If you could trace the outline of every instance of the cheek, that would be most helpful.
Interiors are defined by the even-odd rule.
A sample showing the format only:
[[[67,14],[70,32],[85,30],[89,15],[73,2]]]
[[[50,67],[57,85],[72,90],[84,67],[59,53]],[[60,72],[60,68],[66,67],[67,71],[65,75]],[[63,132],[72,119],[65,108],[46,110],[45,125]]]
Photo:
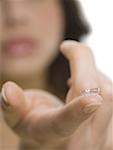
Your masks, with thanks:
[[[34,29],[35,29],[34,32],[38,39],[39,38],[41,42],[40,52],[42,59],[39,61],[43,61],[43,64],[50,64],[53,59],[55,58],[58,53],[58,49],[61,42],[64,38],[64,20],[63,13],[58,8],[54,7],[49,7],[49,9],[46,9],[46,10],[39,13],[39,11],[37,15],[35,13],[35,17],[33,21],[35,26]]]
[[[41,10],[35,13],[34,18],[32,22],[34,23],[33,26],[35,25],[34,29],[36,30],[37,36],[41,36],[38,38],[42,38],[50,41],[51,42],[55,40],[57,43],[59,39],[60,41],[62,37],[63,39],[64,31],[64,18],[63,13],[61,9],[57,3],[55,6],[55,1],[52,5],[51,3],[50,5],[45,7],[45,11],[44,8]]]

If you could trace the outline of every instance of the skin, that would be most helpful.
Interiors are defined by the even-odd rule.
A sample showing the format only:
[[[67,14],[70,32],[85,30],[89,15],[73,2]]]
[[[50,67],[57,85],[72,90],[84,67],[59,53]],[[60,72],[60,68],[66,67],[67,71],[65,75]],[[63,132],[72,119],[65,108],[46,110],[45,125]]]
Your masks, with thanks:
[[[48,66],[52,63],[52,62],[58,54],[58,47],[61,42],[63,38],[64,33],[64,18],[61,6],[58,0],[52,1],[54,0],[39,1],[41,0],[26,0],[28,1],[22,0],[3,0],[1,1],[2,5],[2,11],[4,15],[0,18],[1,25],[0,31],[1,35],[0,40],[2,42],[11,39],[19,37],[28,37],[33,38],[36,43],[36,45],[31,55],[29,56],[17,58],[6,56],[2,51],[2,80],[14,80],[23,87],[28,88],[37,88],[41,86],[43,81],[43,84],[45,84],[43,80],[46,80],[47,72],[46,74]],[[32,82],[28,83],[29,80],[32,80]],[[40,84],[38,80],[40,80]],[[38,81],[38,83],[35,82]]]
[[[41,59],[36,59],[33,64],[33,60],[37,52],[35,51],[30,58],[21,58],[21,60],[13,58],[13,61],[9,56],[6,62],[6,56],[3,55],[3,64],[6,68],[2,70],[1,74],[4,74],[5,80],[11,80],[16,81],[16,83],[9,81],[2,85],[1,92],[1,106],[4,118],[9,127],[19,136],[21,141],[21,145],[26,145],[31,150],[39,149],[40,150],[64,150],[75,150],[75,148],[78,150],[112,150],[111,132],[112,124],[112,93],[113,95],[112,86],[113,86],[111,80],[100,72],[95,64],[95,61],[91,49],[85,45],[81,43],[74,41],[67,41],[63,42],[60,46],[61,51],[64,55],[69,61],[71,73],[71,76],[68,82],[70,87],[66,97],[65,103],[62,103],[60,99],[44,90],[40,90],[36,88],[44,87],[46,86],[46,78],[45,76],[41,78],[41,74],[45,72],[50,62],[54,59],[58,52],[58,45],[62,38],[63,34],[64,24],[63,19],[63,15],[58,1],[46,0],[48,1],[41,2],[40,9],[25,13],[25,14],[30,13],[31,18],[25,22],[22,22],[23,12],[21,17],[17,15],[20,12],[20,5],[18,5],[13,1],[15,5],[11,5],[11,10],[18,12],[18,13],[7,13],[11,15],[5,15],[0,21],[3,28],[1,31],[3,36],[0,38],[0,42],[6,38],[10,38],[11,35],[17,34],[17,26],[20,30],[23,29],[24,33],[28,33],[33,35],[36,39],[40,37],[42,53],[40,52]],[[80,90],[95,87],[100,87],[101,91],[101,94],[92,95],[80,96]],[[8,17],[13,18],[14,24],[9,27],[5,24],[5,20]],[[36,74],[38,77],[34,79],[33,83],[41,79],[41,81],[38,85],[27,83],[29,78],[34,78]],[[24,90],[23,87],[30,87],[35,89],[28,89]],[[22,61],[22,70],[18,69],[21,65]],[[26,76],[29,74],[28,78],[25,80],[24,76]],[[13,66],[13,70],[9,70],[9,65],[11,69]],[[51,14],[51,27],[50,24],[50,16]],[[16,85],[17,82],[21,86]],[[31,65],[31,68],[26,66]],[[45,14],[47,15],[45,21]],[[39,17],[36,16],[40,13]],[[23,24],[26,23],[27,27]],[[31,64],[27,61],[30,60]],[[50,34],[44,34],[48,32]],[[7,36],[6,33],[6,28],[7,30]],[[16,7],[19,9],[14,9]],[[37,26],[39,27],[37,31]],[[26,31],[31,31],[30,33]],[[47,52],[45,56],[45,51]]]

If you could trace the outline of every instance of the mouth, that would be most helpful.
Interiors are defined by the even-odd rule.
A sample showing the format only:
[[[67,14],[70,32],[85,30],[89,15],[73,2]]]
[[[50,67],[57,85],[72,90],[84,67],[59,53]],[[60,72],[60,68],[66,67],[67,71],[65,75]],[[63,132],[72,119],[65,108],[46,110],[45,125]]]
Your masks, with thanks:
[[[13,38],[15,39],[11,39],[7,41],[3,42],[2,46],[3,54],[13,57],[24,57],[28,55],[31,55],[36,45],[36,43],[34,39],[28,38]]]

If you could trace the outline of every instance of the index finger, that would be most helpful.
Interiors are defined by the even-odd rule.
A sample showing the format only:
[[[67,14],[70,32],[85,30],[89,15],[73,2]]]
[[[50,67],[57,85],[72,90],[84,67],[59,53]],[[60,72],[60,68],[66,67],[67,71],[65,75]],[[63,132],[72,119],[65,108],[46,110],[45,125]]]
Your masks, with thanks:
[[[64,41],[61,46],[61,50],[62,52],[66,57],[69,61],[71,74],[71,80],[72,86],[76,86],[75,87],[77,94],[80,94],[80,91],[86,89],[94,88],[98,88],[99,86],[98,77],[95,63],[93,55],[89,47],[85,46],[85,45],[75,41]]]

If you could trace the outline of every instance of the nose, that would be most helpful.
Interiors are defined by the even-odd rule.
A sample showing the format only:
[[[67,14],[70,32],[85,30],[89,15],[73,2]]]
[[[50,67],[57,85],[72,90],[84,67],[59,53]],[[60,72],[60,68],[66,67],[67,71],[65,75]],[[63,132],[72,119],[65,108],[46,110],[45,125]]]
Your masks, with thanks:
[[[27,21],[27,13],[24,8],[24,7],[21,2],[20,4],[18,1],[13,1],[13,0],[11,1],[6,3],[3,8],[4,18],[4,25],[8,27],[13,27],[19,25],[25,25]]]

